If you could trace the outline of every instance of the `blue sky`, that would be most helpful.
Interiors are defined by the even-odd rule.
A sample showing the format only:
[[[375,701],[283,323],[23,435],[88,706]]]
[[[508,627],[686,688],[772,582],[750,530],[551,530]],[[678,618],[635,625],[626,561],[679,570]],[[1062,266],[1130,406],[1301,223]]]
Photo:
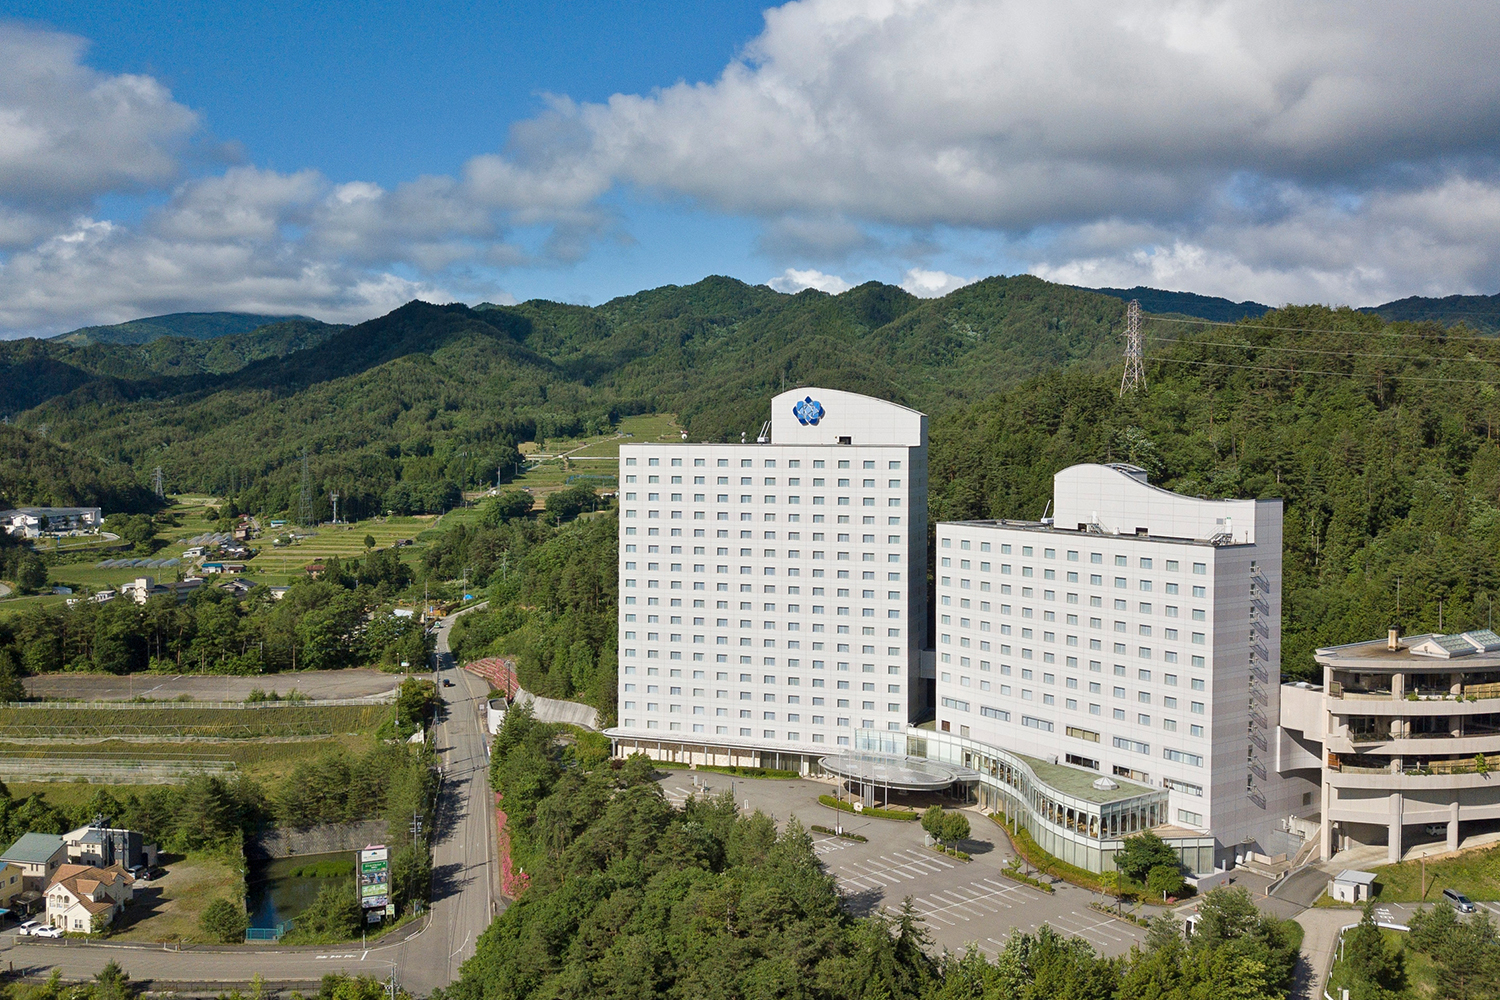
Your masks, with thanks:
[[[687,4],[0,3],[0,335],[14,336],[179,309],[240,309],[361,320],[414,297],[470,301],[545,298],[594,303],[647,287],[723,273],[790,291],[811,286],[834,292],[872,278],[933,296],[985,275],[1026,271],[1071,284],[1160,286],[1271,302],[1369,304],[1408,294],[1500,291],[1500,71],[1492,65],[1500,18],[1493,7],[1242,3],[1040,4],[990,0],[803,0],[777,7],[722,1]]]

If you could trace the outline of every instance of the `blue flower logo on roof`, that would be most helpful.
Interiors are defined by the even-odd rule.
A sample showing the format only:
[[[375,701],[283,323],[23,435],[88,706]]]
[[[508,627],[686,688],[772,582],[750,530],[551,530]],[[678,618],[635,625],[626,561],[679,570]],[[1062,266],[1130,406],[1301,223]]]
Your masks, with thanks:
[[[802,425],[817,425],[826,412],[821,403],[812,399],[809,395],[804,400],[794,404],[793,413]]]

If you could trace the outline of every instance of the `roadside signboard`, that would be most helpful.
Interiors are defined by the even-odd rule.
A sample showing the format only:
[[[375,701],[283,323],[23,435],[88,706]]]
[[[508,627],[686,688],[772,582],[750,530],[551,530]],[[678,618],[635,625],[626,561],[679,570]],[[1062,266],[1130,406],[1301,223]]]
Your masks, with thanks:
[[[368,910],[386,907],[389,903],[389,870],[388,851],[385,845],[370,845],[360,851],[359,886],[362,907]]]

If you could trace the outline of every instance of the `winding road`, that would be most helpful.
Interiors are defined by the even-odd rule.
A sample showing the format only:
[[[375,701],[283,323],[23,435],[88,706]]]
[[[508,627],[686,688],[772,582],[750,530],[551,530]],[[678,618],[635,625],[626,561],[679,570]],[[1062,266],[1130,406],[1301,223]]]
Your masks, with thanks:
[[[87,979],[113,959],[136,981],[151,981],[155,989],[225,988],[250,982],[257,974],[270,984],[311,985],[332,971],[386,979],[394,972],[401,987],[422,996],[457,979],[460,964],[474,953],[476,941],[501,907],[495,851],[494,809],[487,776],[487,739],[483,720],[488,684],[456,668],[447,639],[455,615],[441,620],[436,633],[437,676],[452,679],[454,687],[438,687],[444,702],[443,720],[436,726],[435,739],[443,770],[434,853],[434,900],[428,915],[414,932],[396,932],[403,940],[361,948],[358,943],[310,948],[256,947],[192,948],[169,952],[150,945],[78,944],[18,938],[13,929],[0,936],[0,961],[17,971],[43,977],[58,967],[66,980]]]

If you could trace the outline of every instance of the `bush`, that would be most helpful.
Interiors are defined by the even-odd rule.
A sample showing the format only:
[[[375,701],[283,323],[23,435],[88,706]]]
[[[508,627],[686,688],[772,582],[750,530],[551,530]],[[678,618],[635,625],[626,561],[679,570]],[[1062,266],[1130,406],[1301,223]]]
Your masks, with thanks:
[[[223,898],[216,898],[208,904],[199,919],[199,929],[212,940],[223,943],[243,943],[245,933],[249,925],[249,919],[242,906]]]
[[[868,817],[902,821],[913,821],[919,819],[919,814],[914,811],[873,808],[863,810],[860,815]],[[830,795],[819,795],[819,803],[849,813],[855,812],[852,804],[835,798]]]

